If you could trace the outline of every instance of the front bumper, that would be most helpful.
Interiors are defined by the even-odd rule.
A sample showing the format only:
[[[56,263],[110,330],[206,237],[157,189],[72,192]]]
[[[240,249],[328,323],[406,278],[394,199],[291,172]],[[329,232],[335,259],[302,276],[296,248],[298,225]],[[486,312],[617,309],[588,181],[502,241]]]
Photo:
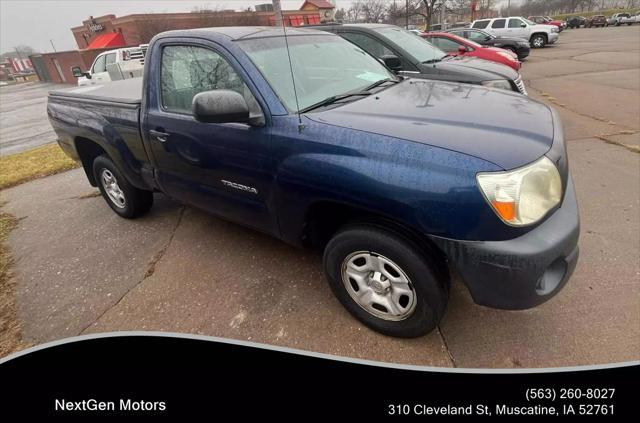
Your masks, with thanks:
[[[559,33],[553,32],[555,33],[550,33],[548,36],[548,44],[553,44],[558,41],[559,37]]]
[[[468,287],[474,300],[478,304],[501,309],[527,309],[543,303],[559,292],[569,279],[575,268],[578,258],[579,217],[573,182],[569,176],[563,204],[549,218],[533,230],[515,239],[503,241],[462,241],[436,237],[431,238],[443,250]]]

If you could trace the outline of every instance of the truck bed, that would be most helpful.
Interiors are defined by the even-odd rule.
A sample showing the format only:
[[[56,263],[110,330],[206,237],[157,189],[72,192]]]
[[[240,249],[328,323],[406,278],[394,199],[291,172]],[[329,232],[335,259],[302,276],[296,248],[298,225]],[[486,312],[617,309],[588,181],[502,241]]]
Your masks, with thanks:
[[[143,78],[140,77],[105,83],[105,84],[68,88],[50,91],[49,96],[53,98],[80,100],[81,101],[93,101],[125,104],[131,106],[139,106],[141,102],[142,96]]]

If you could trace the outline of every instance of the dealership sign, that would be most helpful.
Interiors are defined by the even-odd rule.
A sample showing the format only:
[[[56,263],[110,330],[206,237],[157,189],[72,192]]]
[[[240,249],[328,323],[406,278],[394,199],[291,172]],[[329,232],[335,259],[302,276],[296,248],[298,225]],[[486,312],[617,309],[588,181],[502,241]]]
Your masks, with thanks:
[[[94,32],[98,32],[103,30],[104,28],[105,27],[101,24],[95,23],[96,22],[92,23],[88,26],[91,31]]]

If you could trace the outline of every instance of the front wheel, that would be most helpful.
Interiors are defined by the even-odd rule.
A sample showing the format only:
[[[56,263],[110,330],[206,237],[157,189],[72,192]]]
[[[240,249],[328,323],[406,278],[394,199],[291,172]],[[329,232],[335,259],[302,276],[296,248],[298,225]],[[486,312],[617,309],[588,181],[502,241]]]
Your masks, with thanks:
[[[96,158],[93,163],[93,171],[96,182],[97,181],[100,192],[107,203],[116,213],[122,217],[131,219],[140,216],[148,211],[151,207],[153,203],[153,192],[139,189],[130,184],[108,156],[103,155]]]
[[[330,240],[325,249],[324,256],[324,269],[333,292],[341,303],[353,316],[372,329],[386,335],[407,338],[420,336],[430,332],[436,327],[444,313],[448,299],[448,281],[439,276],[436,267],[422,251],[404,238],[391,232],[368,226],[352,226],[341,231]]]
[[[535,48],[542,48],[546,45],[547,41],[546,37],[545,36],[540,34],[535,34],[531,39],[531,45]]]

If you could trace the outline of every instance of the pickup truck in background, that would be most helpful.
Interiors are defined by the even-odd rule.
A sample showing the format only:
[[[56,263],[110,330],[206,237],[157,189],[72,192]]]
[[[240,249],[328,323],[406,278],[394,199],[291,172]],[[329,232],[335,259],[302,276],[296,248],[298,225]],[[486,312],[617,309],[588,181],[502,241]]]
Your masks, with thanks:
[[[639,12],[635,14],[627,17],[621,17],[619,21],[620,24],[625,24],[630,26],[636,23],[640,23],[640,12]]]
[[[622,18],[629,18],[631,15],[628,13],[616,13],[606,19],[606,22],[608,26],[620,26]]]
[[[574,270],[578,255],[579,218],[560,119],[554,110],[525,96],[484,86],[399,77],[357,46],[328,31],[288,28],[286,42],[281,29],[270,27],[225,27],[164,32],[152,39],[142,78],[50,92],[47,110],[63,151],[82,164],[90,185],[97,186],[109,207],[123,218],[135,218],[149,211],[156,191],[227,219],[271,235],[293,245],[311,247],[323,252],[323,268],[333,292],[351,314],[376,331],[393,336],[416,337],[434,329],[446,310],[452,268],[459,274],[477,303],[503,309],[524,309],[543,303],[560,291]]]
[[[83,86],[101,84],[112,81],[117,80],[133,78],[142,76],[144,64],[144,59],[147,45],[142,45],[138,47],[123,48],[107,51],[100,54],[96,57],[89,71],[84,72],[78,67],[73,69],[74,76],[78,78],[78,86]]]

